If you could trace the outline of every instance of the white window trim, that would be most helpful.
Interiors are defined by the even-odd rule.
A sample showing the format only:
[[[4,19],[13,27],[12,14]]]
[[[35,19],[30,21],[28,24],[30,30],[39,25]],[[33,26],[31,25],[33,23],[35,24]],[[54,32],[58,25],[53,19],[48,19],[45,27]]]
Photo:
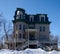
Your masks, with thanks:
[[[20,17],[21,14],[21,20],[23,17],[23,13],[21,11],[17,11],[17,18],[15,19],[19,19]]]
[[[33,22],[34,20],[34,16],[30,15],[32,16],[29,16],[29,21],[31,21],[31,18]]]
[[[44,23],[45,21],[45,15],[41,15],[40,14],[39,19],[41,22],[41,17],[44,17]]]

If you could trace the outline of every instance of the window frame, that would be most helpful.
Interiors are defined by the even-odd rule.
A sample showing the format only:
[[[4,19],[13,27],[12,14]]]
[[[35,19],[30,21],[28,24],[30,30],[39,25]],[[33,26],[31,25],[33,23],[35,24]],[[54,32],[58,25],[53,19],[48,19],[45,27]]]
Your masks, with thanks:
[[[22,37],[21,33],[19,33],[19,37],[17,38],[21,39]]]
[[[39,29],[40,32],[42,32],[42,26],[40,26]]]
[[[45,22],[45,18],[45,15],[40,15],[39,17],[39,21],[41,21],[41,22]],[[43,21],[40,20],[42,20],[43,17],[44,19]]]
[[[23,29],[22,28],[22,25],[20,23],[19,25],[19,30]]]
[[[23,13],[20,11],[18,9],[16,17],[16,19],[22,19],[23,17]],[[18,12],[19,11],[19,14]]]
[[[45,32],[45,26],[43,26],[43,32]]]
[[[29,17],[29,21],[32,22],[34,21],[34,16],[32,15],[30,16]]]

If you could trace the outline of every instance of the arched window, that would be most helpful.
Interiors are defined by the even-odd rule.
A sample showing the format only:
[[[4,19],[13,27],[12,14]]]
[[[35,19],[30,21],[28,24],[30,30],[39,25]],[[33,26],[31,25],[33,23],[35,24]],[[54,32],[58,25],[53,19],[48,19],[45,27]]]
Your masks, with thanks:
[[[17,15],[20,15],[20,11],[17,11]]]
[[[29,18],[29,21],[33,22],[34,20],[34,16],[31,15]]]
[[[22,19],[23,17],[23,13],[21,11],[17,11],[17,14],[16,19]]]
[[[45,16],[44,15],[40,15],[39,18],[39,19],[41,22],[45,22]]]

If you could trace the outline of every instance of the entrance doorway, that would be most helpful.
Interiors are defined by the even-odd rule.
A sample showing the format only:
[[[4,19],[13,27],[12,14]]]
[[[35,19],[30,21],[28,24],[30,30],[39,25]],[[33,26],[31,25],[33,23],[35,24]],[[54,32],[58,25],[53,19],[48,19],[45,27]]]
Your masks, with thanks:
[[[28,45],[30,46],[28,47],[33,49],[37,48],[37,45]]]

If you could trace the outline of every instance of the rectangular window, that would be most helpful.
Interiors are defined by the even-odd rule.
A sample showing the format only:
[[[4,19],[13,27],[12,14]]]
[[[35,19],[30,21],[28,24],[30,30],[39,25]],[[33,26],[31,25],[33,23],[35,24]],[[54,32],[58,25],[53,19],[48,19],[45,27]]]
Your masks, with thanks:
[[[20,20],[21,18],[21,13],[20,15]]]
[[[21,23],[19,26],[19,30],[21,30]]]
[[[26,36],[25,35],[24,33],[23,36],[24,40]]]
[[[31,22],[33,22],[34,18],[31,18]]]
[[[23,30],[25,30],[25,25],[23,25]]]
[[[43,32],[45,32],[45,27],[43,27]]]
[[[19,39],[21,39],[21,32],[19,35]]]
[[[42,27],[40,25],[40,33],[42,31]]]

